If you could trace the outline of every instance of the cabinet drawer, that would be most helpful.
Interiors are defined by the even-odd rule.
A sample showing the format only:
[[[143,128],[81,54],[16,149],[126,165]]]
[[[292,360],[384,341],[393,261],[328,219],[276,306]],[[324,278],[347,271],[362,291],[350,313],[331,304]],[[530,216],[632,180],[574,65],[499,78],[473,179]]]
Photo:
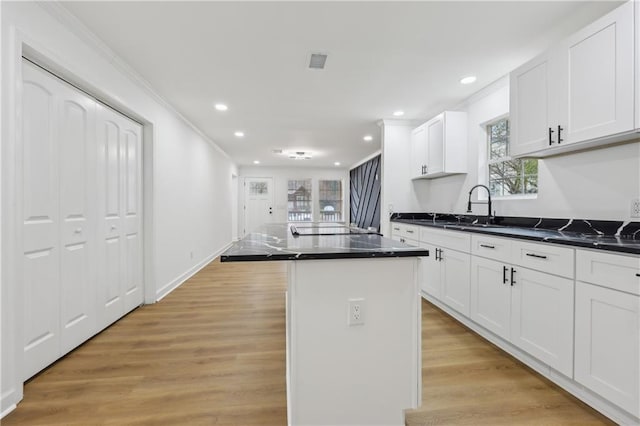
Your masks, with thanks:
[[[512,244],[512,263],[532,269],[570,278],[574,278],[574,249],[543,244],[535,243],[530,243],[518,240],[514,240]]]
[[[471,253],[474,255],[485,257],[501,262],[507,263],[511,263],[512,253],[512,240],[476,234],[471,236]]]
[[[420,227],[413,225],[392,222],[391,225],[392,235],[395,237],[399,236],[417,241],[419,240],[419,231]]]
[[[576,279],[581,281],[599,285],[637,295],[640,295],[640,256],[630,256],[583,250],[576,250]]]
[[[468,233],[456,231],[442,230],[423,227],[420,230],[420,236],[419,240],[424,243],[431,244],[435,246],[457,250],[462,252],[469,253],[471,244],[471,235]]]

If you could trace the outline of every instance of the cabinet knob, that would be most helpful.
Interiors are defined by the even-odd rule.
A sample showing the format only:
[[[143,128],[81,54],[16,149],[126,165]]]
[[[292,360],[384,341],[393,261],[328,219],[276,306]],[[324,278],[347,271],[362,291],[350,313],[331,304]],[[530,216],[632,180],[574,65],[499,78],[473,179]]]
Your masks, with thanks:
[[[111,225],[110,229],[112,230],[112,231],[116,229],[116,225]]]

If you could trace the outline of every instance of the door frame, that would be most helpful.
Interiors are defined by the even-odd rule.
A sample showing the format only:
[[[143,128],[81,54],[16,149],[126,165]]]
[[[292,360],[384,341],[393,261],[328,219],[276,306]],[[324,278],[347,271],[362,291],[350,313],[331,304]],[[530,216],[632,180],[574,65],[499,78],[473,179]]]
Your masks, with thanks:
[[[11,375],[11,388],[1,389],[0,416],[12,411],[23,396],[22,362],[23,356],[23,334],[22,307],[25,300],[21,283],[22,268],[18,263],[20,259],[16,252],[22,241],[22,227],[18,225],[21,207],[16,204],[20,195],[18,191],[19,175],[22,171],[21,156],[18,149],[22,144],[22,62],[24,57],[42,67],[98,101],[114,109],[142,125],[142,201],[143,275],[142,279],[144,304],[156,303],[157,299],[154,286],[155,255],[154,250],[154,149],[154,124],[149,120],[118,100],[116,96],[102,90],[96,85],[91,83],[92,75],[69,63],[13,25],[9,30],[9,41],[6,55],[8,64],[7,93],[2,93],[9,103],[5,115],[10,118],[5,122],[7,138],[3,138],[0,153],[0,215],[2,222],[0,233],[0,253],[2,260],[0,284],[1,322],[3,331],[0,346],[2,350],[1,356],[9,359],[5,363],[10,371],[3,370],[3,374]],[[4,344],[14,350],[6,351]],[[3,323],[11,324],[11,328]]]

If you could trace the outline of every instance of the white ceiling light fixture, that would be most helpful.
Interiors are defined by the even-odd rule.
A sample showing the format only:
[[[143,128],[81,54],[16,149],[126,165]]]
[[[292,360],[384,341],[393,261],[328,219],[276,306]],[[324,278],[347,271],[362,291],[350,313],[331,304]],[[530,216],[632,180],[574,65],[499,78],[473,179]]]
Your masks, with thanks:
[[[259,160],[255,160],[254,159],[253,164],[260,164],[260,161]]]
[[[460,80],[460,83],[465,85],[474,83],[477,79],[476,76],[471,75],[465,77]]]
[[[398,110],[393,112],[393,116],[399,117],[404,115],[404,111],[400,110]]]
[[[373,140],[373,137],[370,135],[365,135],[363,138],[364,141],[369,142]]]
[[[309,69],[316,70],[321,70],[325,68],[326,62],[328,55],[325,53],[311,53],[309,58],[308,67]]]
[[[245,136],[244,132],[240,131],[236,131],[234,134],[236,137],[241,138]]]
[[[216,103],[214,106],[215,109],[219,111],[226,111],[228,110],[228,106],[225,104],[220,103]]]
[[[300,151],[297,151],[293,152],[287,152],[288,158],[295,160],[307,160],[312,158],[312,154],[310,152]]]

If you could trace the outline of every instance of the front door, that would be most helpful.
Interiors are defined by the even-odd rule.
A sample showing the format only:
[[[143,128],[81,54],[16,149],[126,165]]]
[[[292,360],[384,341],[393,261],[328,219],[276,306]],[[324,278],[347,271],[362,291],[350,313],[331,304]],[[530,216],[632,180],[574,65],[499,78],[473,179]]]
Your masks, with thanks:
[[[245,178],[244,187],[245,196],[244,197],[244,235],[251,233],[264,224],[272,222],[273,214],[273,178]]]

